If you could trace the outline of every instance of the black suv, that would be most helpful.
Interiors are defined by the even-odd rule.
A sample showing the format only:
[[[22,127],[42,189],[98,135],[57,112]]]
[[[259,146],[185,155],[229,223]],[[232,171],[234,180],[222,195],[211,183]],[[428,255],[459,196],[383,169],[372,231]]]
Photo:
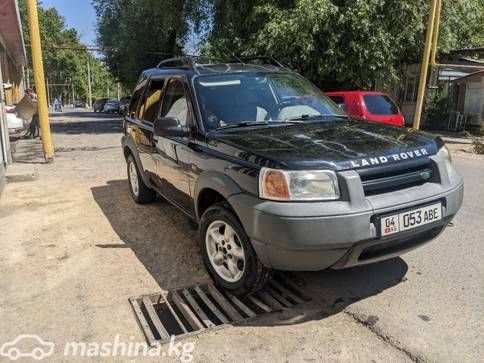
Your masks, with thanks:
[[[449,153],[440,138],[413,130],[377,123],[352,120],[316,87],[301,76],[268,57],[239,58],[226,63],[213,64],[200,62],[200,58],[183,57],[163,61],[155,68],[143,72],[133,94],[125,121],[125,134],[122,140],[132,196],[137,203],[151,203],[159,193],[195,221],[199,227],[198,244],[206,269],[218,285],[240,295],[254,291],[268,279],[272,269],[303,270],[339,269],[378,261],[396,256],[420,246],[437,236],[458,212],[463,198],[463,179],[453,167]]]

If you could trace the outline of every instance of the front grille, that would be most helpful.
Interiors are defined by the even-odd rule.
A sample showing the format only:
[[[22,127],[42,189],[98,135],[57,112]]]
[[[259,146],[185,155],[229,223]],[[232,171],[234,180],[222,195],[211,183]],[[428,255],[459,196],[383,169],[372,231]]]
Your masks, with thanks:
[[[372,195],[385,193],[423,184],[431,180],[434,174],[431,161],[428,157],[420,159],[392,165],[381,166],[362,169],[357,170],[362,182],[365,195]]]

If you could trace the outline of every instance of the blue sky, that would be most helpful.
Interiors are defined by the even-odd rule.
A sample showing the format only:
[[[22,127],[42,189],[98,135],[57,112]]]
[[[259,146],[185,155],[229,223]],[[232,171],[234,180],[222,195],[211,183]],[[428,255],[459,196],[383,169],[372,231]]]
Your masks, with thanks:
[[[55,7],[58,11],[65,19],[68,27],[76,28],[81,37],[81,41],[87,45],[94,45],[96,36],[95,30],[96,16],[95,11],[91,4],[91,0],[41,0],[41,6],[44,8],[50,8]]]
[[[41,7],[46,8],[56,8],[60,15],[65,18],[67,27],[71,27],[76,29],[80,35],[82,43],[89,45],[95,45],[96,37],[96,30],[95,26],[96,22],[96,16],[94,8],[91,4],[91,0],[41,0]],[[186,51],[190,54],[197,53],[196,45],[200,40],[200,35],[191,32]]]

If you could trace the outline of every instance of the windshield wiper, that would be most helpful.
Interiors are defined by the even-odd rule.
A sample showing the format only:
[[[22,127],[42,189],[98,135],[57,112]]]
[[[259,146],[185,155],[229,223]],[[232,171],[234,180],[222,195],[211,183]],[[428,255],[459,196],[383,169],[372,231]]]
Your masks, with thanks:
[[[283,121],[243,121],[239,123],[235,124],[229,124],[216,128],[216,130],[228,129],[235,128],[245,127],[260,126],[266,126],[272,124],[298,124],[302,122],[303,121],[295,120],[285,120]]]
[[[349,118],[349,117],[345,115],[329,114],[321,114],[315,115],[303,114],[303,115],[286,118],[284,121],[288,122],[301,121],[299,122],[321,120],[324,118],[332,117],[339,118]]]

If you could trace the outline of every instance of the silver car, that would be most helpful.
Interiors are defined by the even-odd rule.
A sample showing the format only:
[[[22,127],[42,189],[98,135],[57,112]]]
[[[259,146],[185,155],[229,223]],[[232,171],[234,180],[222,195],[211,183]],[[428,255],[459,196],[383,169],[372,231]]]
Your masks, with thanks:
[[[103,111],[103,112],[108,113],[118,113],[119,111],[119,101],[115,100],[108,100],[104,106]]]

